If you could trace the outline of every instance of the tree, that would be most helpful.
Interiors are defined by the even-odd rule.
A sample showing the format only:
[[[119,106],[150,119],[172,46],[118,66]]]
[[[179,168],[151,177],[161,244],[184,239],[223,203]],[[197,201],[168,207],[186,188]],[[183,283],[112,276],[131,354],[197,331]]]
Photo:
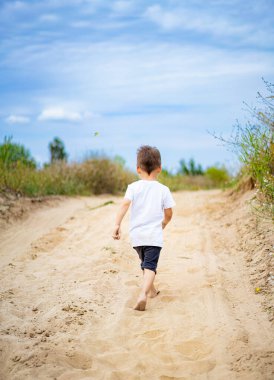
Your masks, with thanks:
[[[12,137],[5,137],[3,144],[0,145],[0,164],[4,167],[8,169],[14,168],[19,164],[31,168],[36,168],[36,163],[34,159],[31,155],[29,150],[24,147],[23,145],[12,142]]]
[[[183,159],[179,161],[180,167],[178,173],[178,174],[187,175],[203,175],[204,173],[201,164],[196,164],[193,158],[191,158],[188,163]]]
[[[181,161],[180,159],[179,165],[180,163],[180,168],[178,172],[180,174],[185,175],[189,175],[189,170],[187,165],[184,159],[182,159]]]
[[[65,150],[65,148],[64,144],[60,138],[56,137],[55,137],[52,142],[49,143],[50,157],[50,159],[51,163],[55,163],[59,161],[62,161],[67,162],[67,158],[68,156]]]

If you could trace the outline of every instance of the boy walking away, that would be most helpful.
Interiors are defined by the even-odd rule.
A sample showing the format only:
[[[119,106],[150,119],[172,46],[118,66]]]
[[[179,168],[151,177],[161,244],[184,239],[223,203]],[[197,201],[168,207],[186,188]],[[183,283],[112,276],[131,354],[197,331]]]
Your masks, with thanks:
[[[143,283],[141,292],[134,308],[135,310],[144,311],[146,307],[147,297],[153,298],[159,293],[154,286],[154,281],[160,253],[163,243],[163,230],[170,221],[172,217],[172,208],[175,204],[171,194],[169,188],[159,183],[157,178],[161,171],[161,157],[158,149],[150,146],[141,146],[137,152],[137,172],[141,179],[129,185],[125,194],[123,202],[120,209],[117,214],[113,234],[113,238],[119,240],[121,235],[121,223],[131,203],[130,234],[132,245],[138,254],[141,261],[141,268],[143,271]]]

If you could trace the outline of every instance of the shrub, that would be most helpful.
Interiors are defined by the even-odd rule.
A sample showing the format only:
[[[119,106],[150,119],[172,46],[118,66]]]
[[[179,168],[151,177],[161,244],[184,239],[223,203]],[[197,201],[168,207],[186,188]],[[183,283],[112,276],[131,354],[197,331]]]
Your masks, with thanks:
[[[273,204],[274,200],[274,142],[273,138],[274,126],[274,85],[267,82],[265,82],[267,90],[272,95],[268,96],[264,96],[258,93],[258,99],[264,107],[263,109],[255,107],[253,108],[249,107],[253,121],[248,122],[244,127],[237,124],[237,133],[235,141],[236,145],[236,149],[240,159],[245,165],[247,173],[251,175],[265,199],[269,204]]]
[[[213,186],[215,187],[219,187],[224,185],[227,184],[230,179],[230,177],[226,168],[223,166],[221,167],[214,166],[207,168],[205,172],[205,177],[206,177],[211,181]]]
[[[133,173],[124,169],[118,164],[113,162],[109,159],[92,159],[79,164],[67,164],[61,161],[56,162],[39,170],[25,166],[19,163],[12,169],[5,168],[4,166],[0,166],[0,191],[10,190],[28,196],[57,195],[85,195],[107,193],[115,194],[124,191],[129,183],[136,179]]]
[[[159,181],[170,188],[172,191],[183,190],[192,190],[209,189],[219,187],[223,187],[230,179],[227,169],[223,166],[224,167],[210,167],[204,172],[200,164],[196,165],[194,160],[192,158],[187,165],[184,159],[180,161],[180,169],[177,174],[173,174],[164,167],[159,177]]]
[[[230,139],[227,140],[221,137],[215,136],[229,146],[237,155],[244,166],[242,172],[246,177],[250,176],[260,192],[257,193],[257,199],[265,209],[273,213],[274,195],[274,140],[273,136],[274,128],[274,85],[268,82],[264,81],[267,90],[269,94],[268,96],[262,94],[258,92],[257,98],[261,107],[251,107],[246,104],[248,110],[250,114],[250,119],[244,126],[237,123]]]
[[[209,189],[213,187],[212,185],[212,181],[210,179],[203,175],[196,175],[194,176],[177,174],[173,175],[164,170],[165,171],[162,171],[159,177],[159,181],[170,188],[171,191],[188,190],[192,190]]]
[[[95,194],[106,193],[111,193],[113,194],[125,190],[128,184],[136,179],[136,176],[128,170],[123,169],[119,163],[114,162],[109,159],[105,158],[97,158],[88,160],[79,165],[75,165],[74,168],[77,177],[79,181],[84,184],[86,189],[91,192]]]
[[[35,168],[36,164],[35,160],[31,156],[30,151],[23,146],[23,145],[12,142],[12,137],[5,137],[3,144],[0,145],[0,165],[8,169],[14,169],[17,165],[21,165],[25,167]]]

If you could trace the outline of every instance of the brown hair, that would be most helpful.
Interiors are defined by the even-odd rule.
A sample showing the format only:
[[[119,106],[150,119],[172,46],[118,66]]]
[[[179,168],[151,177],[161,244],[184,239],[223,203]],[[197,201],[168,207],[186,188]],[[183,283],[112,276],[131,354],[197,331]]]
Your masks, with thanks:
[[[147,145],[145,145],[138,148],[137,153],[137,166],[139,167],[150,175],[151,172],[156,169],[160,167],[161,167],[161,156],[159,151],[156,147],[152,147]]]

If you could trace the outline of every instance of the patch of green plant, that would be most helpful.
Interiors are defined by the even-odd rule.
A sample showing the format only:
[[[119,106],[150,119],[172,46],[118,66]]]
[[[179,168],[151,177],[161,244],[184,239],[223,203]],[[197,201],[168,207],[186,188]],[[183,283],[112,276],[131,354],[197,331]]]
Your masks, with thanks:
[[[244,168],[241,173],[251,176],[258,189],[257,200],[262,205],[262,209],[267,209],[273,216],[274,208],[274,118],[274,85],[264,80],[266,88],[267,94],[263,95],[258,92],[257,98],[260,105],[256,107],[252,107],[246,104],[247,110],[250,116],[250,120],[244,125],[237,123],[230,139],[225,139],[221,136],[214,136],[224,142],[224,144],[229,146],[232,151],[236,153],[239,159],[243,164]]]
[[[12,142],[12,137],[5,137],[3,142],[0,146],[0,165],[5,168],[10,169],[16,168],[17,164],[25,167],[34,168],[36,167],[36,162],[32,157],[29,150],[22,145],[17,143]]]
[[[76,164],[68,164],[63,161],[58,161],[41,169],[37,169],[26,166],[19,162],[14,167],[10,168],[0,164],[0,191],[12,191],[24,195],[33,197],[47,195],[84,195],[108,193],[113,194],[117,194],[125,191],[128,184],[132,182],[136,179],[135,175],[109,159],[92,159],[82,163]]]
[[[223,166],[219,167],[215,166],[210,167],[205,170],[202,168],[201,164],[196,164],[194,160],[190,159],[187,165],[185,160],[180,160],[180,167],[176,174],[171,173],[168,169],[164,168],[163,169],[159,177],[159,181],[170,188],[171,191],[186,190],[197,190],[204,189],[221,188],[227,185],[231,179],[227,169]]]
[[[224,166],[219,167],[215,166],[211,166],[213,167],[208,167],[205,171],[205,177],[209,179],[214,187],[220,187],[224,186],[228,184],[230,180],[230,176],[227,170]]]
[[[178,173],[178,174],[187,175],[192,175],[190,176],[199,175],[203,175],[204,173],[204,171],[201,164],[197,164],[193,158],[192,158],[187,162],[183,159],[180,160],[179,165],[180,163],[180,167]]]
[[[55,163],[59,161],[62,161],[67,162],[68,155],[65,150],[65,146],[63,142],[59,137],[55,137],[52,142],[49,143],[50,159],[51,163]]]
[[[89,207],[90,210],[94,210],[108,205],[113,204],[114,204],[114,201],[110,200],[110,201],[105,202],[97,206],[93,207]]]

